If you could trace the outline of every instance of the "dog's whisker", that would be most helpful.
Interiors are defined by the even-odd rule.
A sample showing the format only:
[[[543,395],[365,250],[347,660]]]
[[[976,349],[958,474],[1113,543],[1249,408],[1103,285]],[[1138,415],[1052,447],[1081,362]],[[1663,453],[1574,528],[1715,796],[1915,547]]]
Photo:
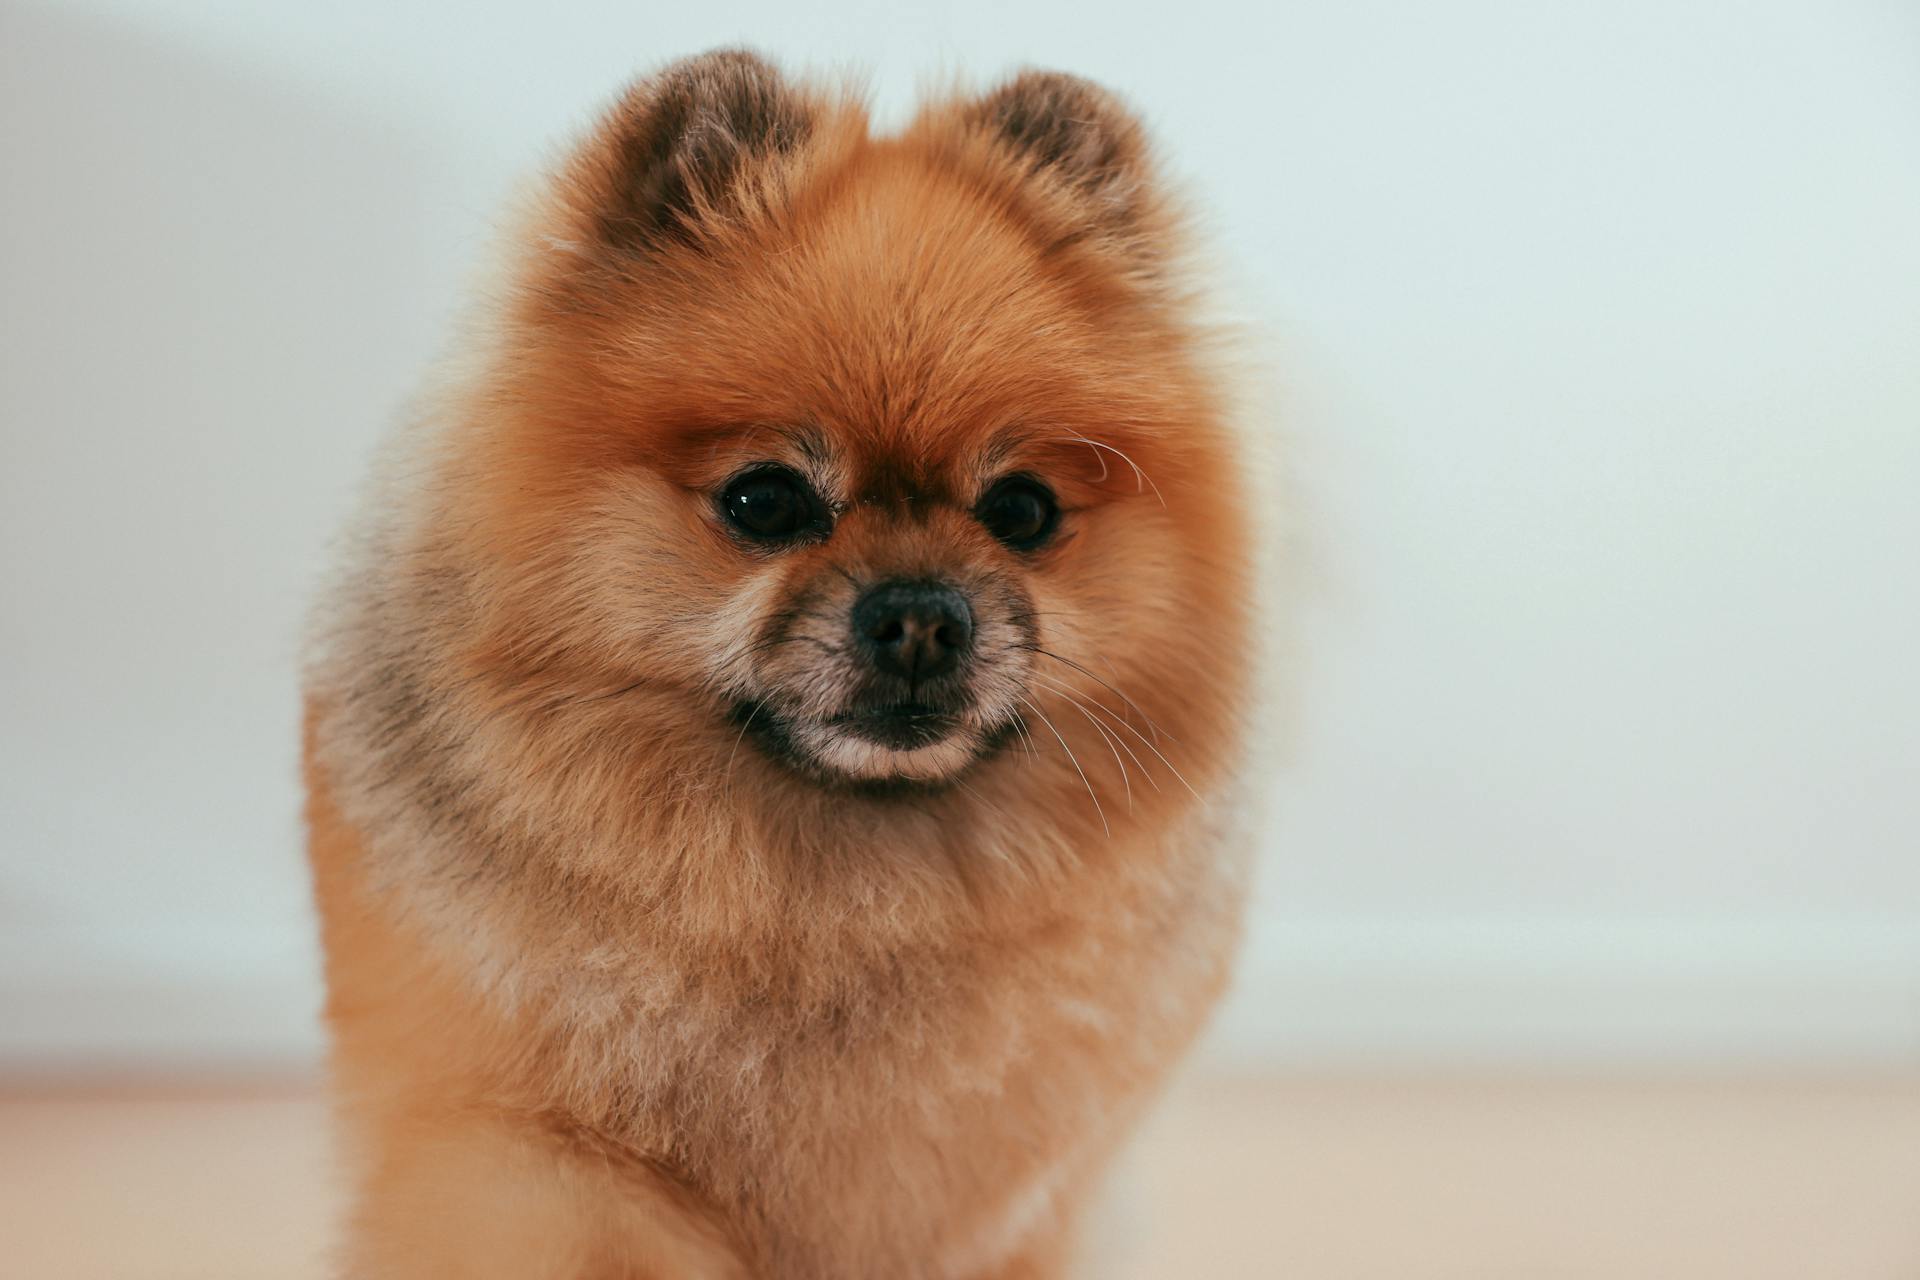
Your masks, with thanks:
[[[1116,734],[1111,737],[1142,772],[1143,777],[1156,791],[1160,789],[1157,779],[1129,744]],[[1065,686],[1037,674],[1033,677],[1073,702],[1085,714],[1089,714],[1087,708],[1075,694]],[[1094,706],[1111,717],[1116,716],[1113,711],[1095,700],[1090,700]],[[1104,724],[1096,721],[1096,725],[1104,732],[1111,733]]]
[[[1046,685],[1066,701],[1089,721],[1101,735],[1103,741],[1114,755],[1122,777],[1130,813],[1132,810],[1132,802],[1129,772],[1113,745],[1114,736],[1105,724],[1093,716],[1086,703],[1070,689],[1056,682],[1045,681]],[[1111,710],[1103,706],[1099,708],[1111,715]]]
[[[1123,720],[1116,718],[1116,724],[1130,733],[1160,760],[1196,800],[1202,799],[1196,790],[1157,746],[1130,724]]]
[[[1096,450],[1104,450],[1112,453],[1126,463],[1134,473],[1140,491],[1151,489],[1163,508],[1167,505],[1163,496],[1156,485],[1129,455],[1113,446],[1076,433],[1068,432],[1067,438],[1087,445]],[[1102,461],[1102,482],[1106,479],[1107,473],[1104,461]]]
[[[1133,801],[1129,775],[1126,765],[1114,744],[1115,739],[1112,731],[1106,728],[1089,710],[1070,695],[1065,695],[1075,707],[1097,730],[1113,755],[1122,778],[1124,793],[1129,814],[1133,813]]]
[[[1094,806],[1105,834],[1111,837],[1111,830],[1097,795],[1083,767],[1059,730],[1038,706],[1030,700],[1022,697],[1021,701],[1035,712],[1056,738],[1081,779]]]
[[[1038,758],[1040,753],[1023,718],[1016,715],[1012,721],[1013,729],[1024,745],[1024,749],[1030,758]]]
[[[1095,700],[1091,700],[1093,705],[1108,715],[1118,727],[1124,729],[1131,734],[1160,760],[1195,799],[1200,799],[1199,794],[1165,755],[1159,747],[1123,718],[1114,713],[1112,709]],[[1035,673],[1035,680],[1047,680]],[[1069,696],[1073,696],[1062,689]]]
[[[1164,733],[1149,715],[1121,689],[1091,671],[1082,664],[1036,644],[1024,644],[1017,647],[1060,662],[1099,684],[1117,697],[1129,708],[1140,715],[1156,739]],[[1169,741],[1175,741],[1171,735],[1167,734]]]
[[[755,703],[741,727],[731,750],[723,773],[728,793],[731,793],[734,766],[742,743],[754,720],[762,709],[764,704]]]
[[[1030,672],[1031,679],[1048,687],[1077,702],[1090,704],[1117,721],[1125,723],[1126,718],[1124,714],[1115,710],[1096,697],[1076,689],[1062,681],[1036,672]]]

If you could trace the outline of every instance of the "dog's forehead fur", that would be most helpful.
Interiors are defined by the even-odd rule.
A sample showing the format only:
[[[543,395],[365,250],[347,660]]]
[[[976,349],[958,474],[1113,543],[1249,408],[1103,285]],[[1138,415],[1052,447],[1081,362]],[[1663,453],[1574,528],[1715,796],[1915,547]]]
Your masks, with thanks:
[[[572,399],[572,411],[670,463],[720,433],[761,426],[812,430],[862,475],[855,488],[876,494],[941,493],[1011,437],[1085,435],[1131,452],[1130,442],[1161,433],[1198,391],[1184,367],[1191,335],[1179,308],[1162,295],[1129,287],[1097,244],[1054,236],[978,154],[953,145],[954,124],[929,123],[901,138],[869,139],[862,118],[854,134],[790,162],[777,202],[732,216],[697,245],[678,244],[582,266],[574,254],[553,251],[531,271],[523,338],[538,352],[532,399]]]

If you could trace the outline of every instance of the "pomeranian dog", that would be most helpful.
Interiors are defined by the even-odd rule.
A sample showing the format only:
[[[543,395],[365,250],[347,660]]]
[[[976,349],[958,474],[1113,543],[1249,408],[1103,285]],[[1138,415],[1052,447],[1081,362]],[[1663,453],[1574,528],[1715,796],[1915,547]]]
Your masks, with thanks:
[[[1247,453],[1182,266],[1180,223],[1135,117],[1107,91],[1063,74],[1025,72],[986,94],[936,100],[897,135],[876,138],[852,95],[793,82],[755,54],[724,50],[677,63],[629,90],[530,201],[476,337],[388,452],[321,624],[307,689],[310,846],[326,956],[334,1082],[354,1196],[340,1266],[347,1277],[895,1279],[1063,1276],[1103,1171],[1217,999],[1237,940],[1243,863],[1238,782],[1254,640]]]

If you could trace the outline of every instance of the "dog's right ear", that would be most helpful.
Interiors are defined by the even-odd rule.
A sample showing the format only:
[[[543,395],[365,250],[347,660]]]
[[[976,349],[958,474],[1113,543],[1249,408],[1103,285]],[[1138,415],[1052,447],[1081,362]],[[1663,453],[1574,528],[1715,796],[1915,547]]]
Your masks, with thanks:
[[[708,232],[755,208],[769,195],[765,181],[808,140],[819,112],[815,103],[791,87],[771,63],[747,49],[722,49],[682,60],[634,85],[608,115],[574,163],[569,193],[596,250],[641,255],[676,244],[699,244]]]

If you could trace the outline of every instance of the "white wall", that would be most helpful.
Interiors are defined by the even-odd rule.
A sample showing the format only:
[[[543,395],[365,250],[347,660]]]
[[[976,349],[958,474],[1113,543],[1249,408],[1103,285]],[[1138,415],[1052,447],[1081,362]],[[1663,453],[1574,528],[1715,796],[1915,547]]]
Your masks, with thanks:
[[[1305,703],[1272,834],[1246,980],[1216,1047],[1243,1060],[1920,1060],[1920,128],[1920,10],[1894,3],[1133,4],[1066,3],[703,5],[78,0],[57,7],[8,3],[0,21],[0,1062],[278,1060],[310,1050],[316,991],[296,821],[294,656],[302,603],[371,443],[436,345],[501,194],[638,67],[721,42],[748,41],[803,67],[867,67],[885,118],[897,119],[928,74],[1053,63],[1124,88],[1156,125],[1273,344],[1307,538]]]

